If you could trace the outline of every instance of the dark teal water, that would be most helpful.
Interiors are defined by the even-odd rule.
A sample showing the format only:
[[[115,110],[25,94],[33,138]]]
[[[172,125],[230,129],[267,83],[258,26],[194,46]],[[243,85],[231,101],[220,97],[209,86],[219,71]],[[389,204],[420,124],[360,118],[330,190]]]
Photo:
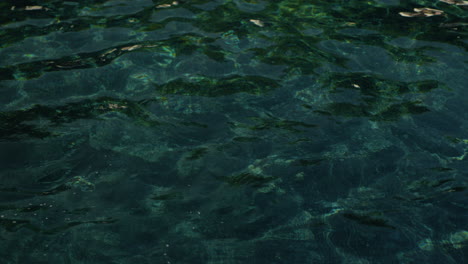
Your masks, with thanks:
[[[32,1],[6,0],[0,1],[0,263],[10,264],[83,263],[92,264],[163,263],[199,264],[348,263],[466,263],[468,242],[468,138],[467,7],[461,2],[448,3],[435,0],[308,1],[218,0],[167,1],[135,0]],[[445,13],[429,17],[412,9],[426,7],[440,10]],[[403,17],[398,12],[413,12],[420,17]]]

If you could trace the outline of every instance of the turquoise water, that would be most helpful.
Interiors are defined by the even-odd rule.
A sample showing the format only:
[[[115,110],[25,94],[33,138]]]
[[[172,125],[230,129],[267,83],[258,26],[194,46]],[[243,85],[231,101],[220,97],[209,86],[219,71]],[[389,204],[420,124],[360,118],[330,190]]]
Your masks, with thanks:
[[[378,0],[364,1],[312,0],[308,1],[218,0],[169,1],[143,0],[32,1],[5,0],[0,2],[0,263],[107,263],[117,264],[136,263],[264,264],[281,263],[466,263],[468,242],[467,162],[468,142],[467,6],[463,2]],[[444,13],[432,16],[412,9],[425,7],[440,10]],[[404,16],[399,12],[412,12],[415,17]]]

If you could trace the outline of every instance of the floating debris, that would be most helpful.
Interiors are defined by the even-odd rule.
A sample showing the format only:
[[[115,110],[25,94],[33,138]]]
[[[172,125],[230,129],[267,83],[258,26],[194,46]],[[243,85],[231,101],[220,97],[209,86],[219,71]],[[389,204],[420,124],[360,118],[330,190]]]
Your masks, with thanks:
[[[130,51],[143,47],[142,45],[131,45],[133,46],[129,46],[121,48],[121,50],[126,51]]]
[[[256,19],[250,19],[249,21],[257,26],[262,27],[266,26],[265,25],[263,21]]]
[[[410,12],[399,12],[400,15],[406,17],[428,17],[440,15],[444,14],[445,13],[441,10],[429,8],[424,7],[426,8],[414,8],[414,13]]]
[[[27,11],[43,10],[46,10],[47,12],[48,9],[42,6],[26,6],[25,9]]]
[[[425,15],[423,16],[427,16],[442,15],[444,12],[442,10],[427,8],[414,8],[413,10],[418,13],[421,13]]]
[[[128,106],[122,105],[115,103],[109,103],[105,106],[102,106],[102,105],[96,108],[98,109],[101,110],[109,110],[124,109],[128,108]]]
[[[101,58],[103,56],[105,56],[112,53],[118,49],[114,48],[112,49],[108,51],[107,51],[101,55],[100,54]]]
[[[156,8],[166,8],[171,7],[171,4],[163,4],[156,6]]]
[[[358,24],[355,22],[346,22],[342,25],[345,26],[355,26]]]
[[[127,106],[117,105],[119,104],[115,104],[109,103],[111,104],[108,104],[109,109],[124,109],[128,108]]]
[[[178,5],[180,3],[177,1],[173,1],[172,3],[168,4],[161,4],[156,6],[156,8],[167,8]]]

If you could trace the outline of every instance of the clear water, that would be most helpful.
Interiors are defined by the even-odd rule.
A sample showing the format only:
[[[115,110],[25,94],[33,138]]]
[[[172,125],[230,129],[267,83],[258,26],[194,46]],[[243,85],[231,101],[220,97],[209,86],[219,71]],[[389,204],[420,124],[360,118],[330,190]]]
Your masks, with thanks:
[[[32,1],[2,0],[0,6],[0,263],[22,263],[181,263],[222,264],[247,263],[466,263],[468,240],[467,163],[468,141],[467,6],[432,0],[311,1],[215,0],[168,1],[134,0]],[[399,15],[423,6],[444,11],[443,15],[408,17]]]

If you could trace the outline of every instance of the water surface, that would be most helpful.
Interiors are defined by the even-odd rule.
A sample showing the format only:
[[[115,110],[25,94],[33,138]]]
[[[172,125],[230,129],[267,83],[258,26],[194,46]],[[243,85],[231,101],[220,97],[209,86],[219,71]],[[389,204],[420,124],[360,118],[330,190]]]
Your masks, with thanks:
[[[466,6],[434,0],[312,1],[213,0],[171,1],[142,0],[32,1],[3,0],[0,5],[0,263],[181,263],[220,264],[249,263],[461,263],[467,262],[468,230],[467,196],[468,96]],[[406,17],[398,13],[424,7],[443,11],[442,15]]]

